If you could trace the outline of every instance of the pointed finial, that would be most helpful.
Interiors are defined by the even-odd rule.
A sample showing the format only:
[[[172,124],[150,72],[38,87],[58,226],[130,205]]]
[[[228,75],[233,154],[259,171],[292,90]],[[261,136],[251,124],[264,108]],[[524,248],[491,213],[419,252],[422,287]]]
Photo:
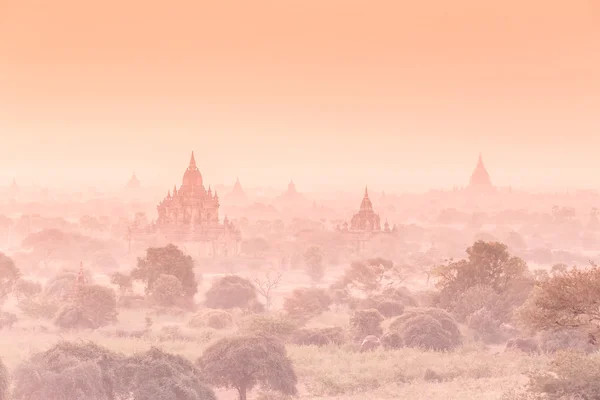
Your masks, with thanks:
[[[192,150],[191,157],[189,167],[189,169],[196,169],[196,163],[194,153]]]
[[[364,193],[365,197],[368,197],[368,186],[365,186],[365,195]]]

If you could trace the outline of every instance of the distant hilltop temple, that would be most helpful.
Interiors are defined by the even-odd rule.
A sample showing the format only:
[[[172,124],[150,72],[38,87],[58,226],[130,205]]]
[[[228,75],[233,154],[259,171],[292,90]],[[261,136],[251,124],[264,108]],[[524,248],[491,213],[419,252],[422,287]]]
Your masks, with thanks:
[[[138,189],[141,187],[141,184],[137,177],[135,173],[134,172],[132,176],[126,185],[126,188],[131,190]]]
[[[155,224],[157,230],[165,234],[169,240],[176,242],[196,243],[201,247],[200,252],[212,257],[236,255],[239,253],[239,244],[241,240],[240,232],[225,218],[222,225],[219,220],[219,199],[217,193],[213,194],[210,188],[205,189],[202,176],[196,165],[194,153],[192,152],[190,163],[183,176],[183,181],[178,191],[175,185],[171,194],[170,190],[166,197],[157,205],[158,217]]]
[[[471,176],[469,184],[467,190],[472,192],[479,193],[491,192],[495,191],[495,187],[492,184],[489,173],[487,171],[484,165],[481,152],[479,156],[478,162]]]

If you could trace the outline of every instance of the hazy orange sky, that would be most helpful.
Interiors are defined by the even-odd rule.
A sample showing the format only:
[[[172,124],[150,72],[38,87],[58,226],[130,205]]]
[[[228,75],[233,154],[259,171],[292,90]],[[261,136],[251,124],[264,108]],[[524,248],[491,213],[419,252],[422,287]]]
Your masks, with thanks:
[[[325,184],[355,188],[369,185],[394,190],[465,185],[481,150],[494,183],[519,187],[600,187],[600,18],[599,0],[423,0],[419,1],[287,0],[140,1],[136,0],[0,0],[0,184],[34,179],[39,184],[78,184],[85,179],[105,183],[124,183],[135,169],[142,182],[169,185],[179,182],[192,149],[207,183],[232,183],[238,175],[246,186],[264,183],[284,187],[292,176],[300,189]]]

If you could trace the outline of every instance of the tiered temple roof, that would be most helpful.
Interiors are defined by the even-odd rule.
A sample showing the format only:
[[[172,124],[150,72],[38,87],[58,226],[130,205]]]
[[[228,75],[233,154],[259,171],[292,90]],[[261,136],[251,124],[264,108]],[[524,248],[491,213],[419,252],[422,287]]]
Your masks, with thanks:
[[[478,162],[471,176],[470,181],[468,187],[469,190],[479,192],[486,192],[493,191],[494,187],[491,181],[490,176],[485,167],[483,161],[481,153],[479,156]]]

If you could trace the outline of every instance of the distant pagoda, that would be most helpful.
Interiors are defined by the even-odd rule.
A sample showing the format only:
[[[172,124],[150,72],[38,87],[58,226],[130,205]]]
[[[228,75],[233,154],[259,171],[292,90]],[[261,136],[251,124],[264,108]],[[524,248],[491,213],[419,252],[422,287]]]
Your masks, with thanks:
[[[240,182],[239,178],[236,178],[236,181],[231,192],[230,192],[225,196],[225,200],[234,203],[246,202],[247,198],[246,194]]]
[[[479,193],[492,192],[496,190],[492,183],[490,176],[485,167],[482,157],[480,152],[478,161],[476,166],[471,176],[469,184],[467,188],[468,191]]]
[[[132,176],[126,185],[127,189],[139,189],[141,186],[141,184],[137,177],[135,173],[134,172]]]

